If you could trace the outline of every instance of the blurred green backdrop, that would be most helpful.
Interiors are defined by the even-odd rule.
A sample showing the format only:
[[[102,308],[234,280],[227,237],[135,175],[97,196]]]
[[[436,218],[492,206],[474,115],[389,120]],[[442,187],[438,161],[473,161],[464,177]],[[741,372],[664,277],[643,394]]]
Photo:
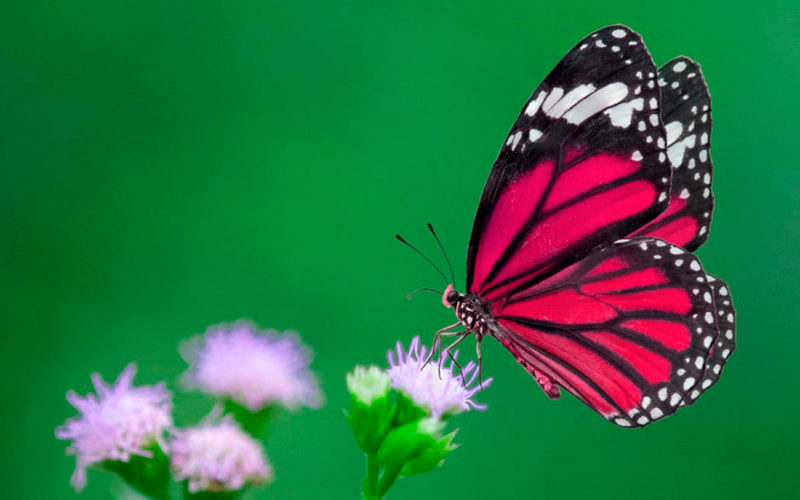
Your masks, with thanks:
[[[0,197],[3,348],[0,357],[3,410],[2,487],[6,498],[72,498],[67,481],[73,465],[52,430],[74,412],[63,399],[67,388],[87,392],[92,370],[113,379],[130,359],[138,361],[143,384],[165,379],[174,389],[183,367],[176,343],[214,323],[250,317],[264,327],[298,329],[313,348],[329,404],[322,410],[284,416],[267,449],[279,479],[255,498],[357,498],[363,463],[340,411],[347,405],[343,376],[356,363],[385,363],[384,352],[395,340],[427,335],[453,319],[437,297],[423,295],[406,304],[405,294],[418,286],[439,284],[433,271],[391,237],[395,230],[433,250],[423,223],[435,222],[463,280],[463,258],[479,194],[502,140],[526,98],[568,48],[593,29],[620,21],[642,33],[658,64],[682,53],[701,61],[714,98],[715,217],[710,242],[699,252],[708,270],[730,281],[739,314],[739,347],[719,384],[693,407],[642,431],[623,430],[607,423],[570,396],[551,403],[495,341],[485,343],[486,369],[497,381],[481,398],[491,409],[459,417],[461,447],[437,473],[399,482],[391,498],[797,498],[800,400],[796,366],[800,341],[796,325],[800,227],[800,172],[796,155],[800,120],[800,10],[796,1],[765,1],[749,8],[725,2],[496,2],[480,7],[461,2],[382,3],[378,2],[146,2],[5,2],[0,27]],[[177,393],[177,422],[192,423],[211,407],[201,395]],[[111,478],[94,472],[82,498],[108,498]]]

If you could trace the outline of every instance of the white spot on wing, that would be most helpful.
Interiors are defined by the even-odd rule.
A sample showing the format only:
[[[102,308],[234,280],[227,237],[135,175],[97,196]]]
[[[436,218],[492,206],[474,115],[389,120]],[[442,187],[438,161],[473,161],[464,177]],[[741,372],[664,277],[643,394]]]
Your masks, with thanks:
[[[608,109],[604,113],[610,118],[612,125],[617,127],[626,128],[630,126],[634,109],[635,110],[639,111],[643,110],[644,102],[642,98],[638,98],[630,101],[621,103]]]
[[[673,121],[665,125],[667,145],[672,145],[680,136],[682,132],[683,128],[682,124],[678,121]]]
[[[528,104],[525,110],[525,114],[529,116],[535,115],[545,98],[548,93],[542,90],[537,97]]]
[[[522,137],[522,133],[521,131],[517,131],[514,135],[513,137],[512,146],[511,145],[512,150],[515,150]]]
[[[565,114],[563,118],[570,123],[575,124],[583,123],[587,119],[595,115],[603,110],[624,100],[628,93],[628,88],[624,83],[616,82],[607,85],[601,88],[581,101]]]
[[[545,113],[552,118],[560,118],[565,112],[573,107],[573,106],[596,90],[594,86],[590,84],[579,85],[571,90],[569,92],[556,102],[549,106],[545,102]]]
[[[613,37],[618,38],[624,38],[627,34],[625,30],[621,29],[616,29],[611,33]]]
[[[542,107],[543,111],[548,112],[550,108],[558,102],[562,98],[564,94],[564,90],[559,87],[554,87],[544,101]]]
[[[680,72],[684,71],[687,65],[684,61],[679,61],[675,65],[674,64],[672,69],[676,72]]]
[[[539,139],[542,135],[542,131],[539,130],[532,127],[529,131],[529,139],[532,143]]]
[[[692,134],[677,142],[668,147],[667,153],[673,167],[677,167],[682,164],[685,152],[687,148],[694,147],[696,142],[696,135]]]

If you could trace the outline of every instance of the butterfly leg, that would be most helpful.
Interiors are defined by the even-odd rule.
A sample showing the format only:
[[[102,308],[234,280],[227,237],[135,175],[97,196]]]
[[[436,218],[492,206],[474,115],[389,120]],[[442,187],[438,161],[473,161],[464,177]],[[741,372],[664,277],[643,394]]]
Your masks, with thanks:
[[[422,367],[423,368],[428,365],[434,356],[437,350],[437,344],[440,351],[441,351],[442,336],[452,336],[459,335],[463,332],[451,332],[459,327],[462,323],[458,322],[456,324],[450,325],[439,330],[435,332],[434,339],[432,344],[431,351],[428,357],[424,363]]]
[[[470,331],[465,331],[463,332],[458,332],[450,335],[460,335],[459,338],[445,348],[445,350],[441,354],[438,365],[439,375],[441,379],[441,370],[442,364],[446,355],[456,367],[457,367],[462,378],[462,383],[464,380],[464,378],[461,366],[457,361],[455,357],[451,351],[466,338],[469,336]]]
[[[478,364],[478,371],[479,387],[483,390],[482,383],[482,357],[480,348],[482,339],[482,335],[476,335],[476,353]]]

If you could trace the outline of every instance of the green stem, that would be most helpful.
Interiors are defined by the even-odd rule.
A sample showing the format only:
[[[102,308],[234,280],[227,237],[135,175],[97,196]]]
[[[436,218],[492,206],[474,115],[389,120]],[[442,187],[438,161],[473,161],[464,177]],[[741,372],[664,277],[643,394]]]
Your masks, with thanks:
[[[184,498],[187,500],[233,500],[238,498],[245,489],[231,492],[227,491],[219,492],[202,491],[195,493],[190,493],[188,490],[188,485],[184,484]]]
[[[402,467],[397,465],[396,467],[392,467],[385,470],[380,479],[378,486],[378,492],[379,498],[383,498],[394,483],[398,477]]]
[[[158,445],[154,444],[150,449],[153,457],[131,456],[127,462],[117,461],[107,461],[100,464],[100,468],[115,473],[129,484],[136,491],[154,500],[169,500],[169,486],[170,476],[167,457]]]
[[[264,440],[267,434],[266,430],[276,419],[280,412],[280,408],[276,405],[269,405],[262,409],[256,412],[252,412],[247,408],[231,400],[225,400],[224,405],[224,413],[232,415],[242,428],[254,438]]]
[[[378,494],[378,480],[380,468],[377,462],[376,454],[366,454],[366,476],[362,484],[363,500],[380,500],[381,497]]]

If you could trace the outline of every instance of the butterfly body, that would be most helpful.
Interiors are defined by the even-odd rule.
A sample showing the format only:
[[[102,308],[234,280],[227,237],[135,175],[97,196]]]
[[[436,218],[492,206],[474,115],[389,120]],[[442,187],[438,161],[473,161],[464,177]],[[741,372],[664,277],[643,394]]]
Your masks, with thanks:
[[[497,322],[491,312],[491,304],[475,294],[463,294],[453,289],[452,285],[448,285],[443,295],[442,300],[445,306],[453,309],[459,325],[464,327],[466,333],[474,333],[479,343],[484,336],[489,335],[497,328]]]
[[[706,273],[692,252],[706,241],[712,211],[710,145],[710,96],[697,63],[681,56],[657,69],[640,36],[625,26],[615,24],[590,34],[566,55],[531,96],[513,126],[493,166],[479,204],[468,249],[465,294],[448,286],[442,297],[443,305],[453,308],[458,322],[437,332],[434,348],[443,335],[457,337],[447,352],[474,332],[480,357],[480,340],[489,335],[502,343],[552,400],[565,389],[619,427],[642,427],[692,403],[715,382],[735,345],[735,315],[726,283]]]

